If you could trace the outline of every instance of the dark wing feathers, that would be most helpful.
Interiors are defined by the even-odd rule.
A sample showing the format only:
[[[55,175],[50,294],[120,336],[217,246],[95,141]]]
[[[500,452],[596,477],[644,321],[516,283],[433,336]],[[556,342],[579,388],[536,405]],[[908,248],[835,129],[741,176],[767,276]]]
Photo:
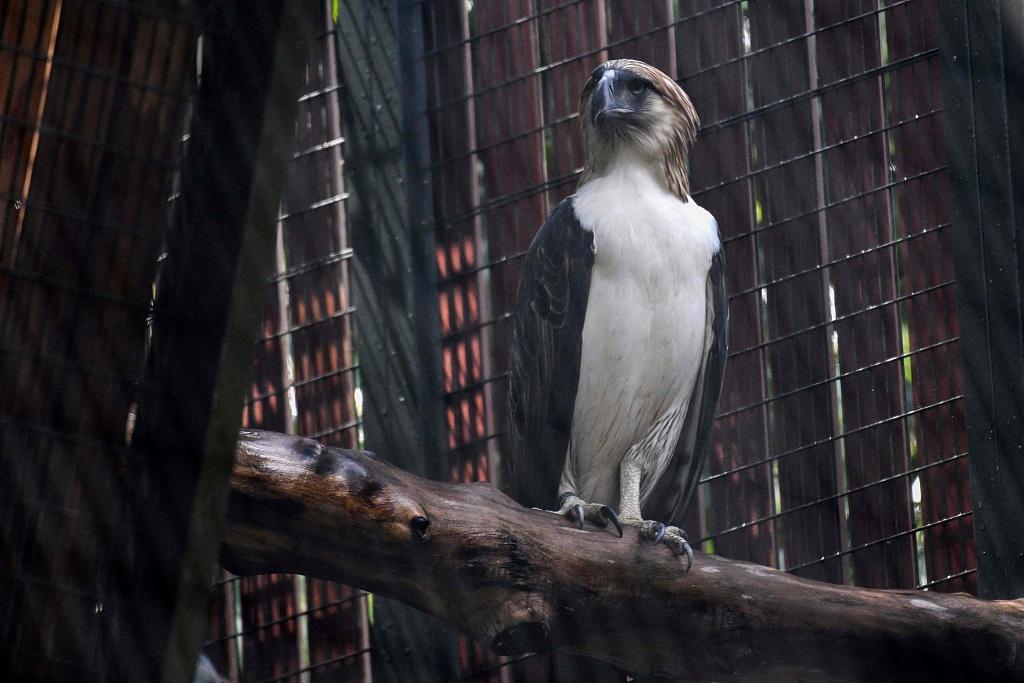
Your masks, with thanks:
[[[645,518],[678,524],[696,488],[708,454],[727,355],[728,307],[725,285],[725,265],[723,252],[721,248],[713,257],[707,280],[707,323],[711,328],[702,368],[694,387],[675,452],[643,509]]]
[[[558,486],[569,441],[579,374],[582,333],[594,259],[593,235],[579,227],[570,198],[562,202],[540,228],[529,249],[520,282],[509,371],[509,451],[504,461],[504,489],[522,505],[549,509],[555,506]]]

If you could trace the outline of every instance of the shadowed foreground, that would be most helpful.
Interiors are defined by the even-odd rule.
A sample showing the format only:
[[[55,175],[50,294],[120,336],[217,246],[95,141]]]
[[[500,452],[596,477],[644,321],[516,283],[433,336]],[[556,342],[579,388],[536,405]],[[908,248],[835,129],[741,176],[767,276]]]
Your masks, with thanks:
[[[802,579],[762,566],[697,553],[692,572],[665,548],[639,539],[635,529],[627,526],[624,538],[592,526],[580,532],[557,514],[523,508],[489,484],[452,484],[427,481],[378,460],[368,453],[323,446],[312,440],[270,432],[244,431],[240,436],[222,552],[223,565],[238,575],[287,571],[338,581],[400,600],[461,628],[502,655],[557,649],[601,659],[636,673],[657,673],[677,678],[762,679],[768,678],[904,680],[987,678],[1024,680],[1024,600],[985,602],[964,594],[845,587]]]

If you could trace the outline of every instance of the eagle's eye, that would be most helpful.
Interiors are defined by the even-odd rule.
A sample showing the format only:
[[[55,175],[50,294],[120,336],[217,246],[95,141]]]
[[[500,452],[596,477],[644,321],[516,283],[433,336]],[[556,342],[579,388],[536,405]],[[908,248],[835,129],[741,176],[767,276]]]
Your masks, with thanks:
[[[649,83],[645,80],[640,78],[635,78],[628,81],[627,88],[630,93],[635,96],[639,96],[645,93],[649,87]]]

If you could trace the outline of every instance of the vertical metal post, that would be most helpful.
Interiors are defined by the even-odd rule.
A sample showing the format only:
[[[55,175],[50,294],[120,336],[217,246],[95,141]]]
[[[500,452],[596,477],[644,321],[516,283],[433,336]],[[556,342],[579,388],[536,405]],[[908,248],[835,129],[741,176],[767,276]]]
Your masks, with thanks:
[[[342,113],[346,130],[345,164],[354,257],[354,285],[356,300],[356,343],[364,398],[363,421],[366,447],[406,470],[435,479],[448,479],[448,467],[441,450],[442,388],[441,383],[432,194],[430,183],[421,0],[346,0],[341,2],[338,23],[338,51],[341,68]],[[458,677],[455,638],[450,629],[418,611],[389,600],[375,598],[372,628],[374,680],[391,681],[452,680]]]
[[[1024,6],[1017,0],[944,0],[940,4],[943,79],[958,300],[974,518],[973,523],[978,561],[980,595],[987,598],[1012,598],[1024,596],[1024,287],[1024,83],[1021,40],[1024,35]]]
[[[194,102],[190,141],[182,166],[182,190],[168,228],[167,255],[160,277],[151,345],[125,485],[127,514],[122,562],[115,580],[119,617],[109,659],[111,680],[185,681],[191,678],[202,636],[211,579],[219,549],[242,404],[251,369],[251,351],[262,309],[263,284],[273,261],[277,208],[290,150],[298,94],[316,10],[314,1],[290,2],[280,0],[239,8],[232,3],[195,3],[204,16],[202,77]]]

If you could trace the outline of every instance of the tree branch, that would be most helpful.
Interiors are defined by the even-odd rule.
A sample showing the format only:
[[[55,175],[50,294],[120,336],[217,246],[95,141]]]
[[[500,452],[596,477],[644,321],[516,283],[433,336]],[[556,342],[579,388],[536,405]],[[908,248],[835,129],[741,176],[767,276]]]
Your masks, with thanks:
[[[488,484],[449,484],[425,480],[388,465],[368,453],[325,447],[311,440],[268,432],[244,431],[239,443],[222,554],[223,565],[236,574],[291,572],[339,581],[400,600],[461,628],[503,656],[555,648],[608,661],[635,673],[660,673],[678,678],[759,679],[790,677],[830,679],[913,680],[991,677],[1024,680],[1024,600],[984,602],[967,595],[901,590],[871,590],[810,581],[758,565],[697,553],[691,573],[666,548],[641,541],[632,528],[620,540],[613,532],[592,527],[580,532],[556,514],[523,508]]]

